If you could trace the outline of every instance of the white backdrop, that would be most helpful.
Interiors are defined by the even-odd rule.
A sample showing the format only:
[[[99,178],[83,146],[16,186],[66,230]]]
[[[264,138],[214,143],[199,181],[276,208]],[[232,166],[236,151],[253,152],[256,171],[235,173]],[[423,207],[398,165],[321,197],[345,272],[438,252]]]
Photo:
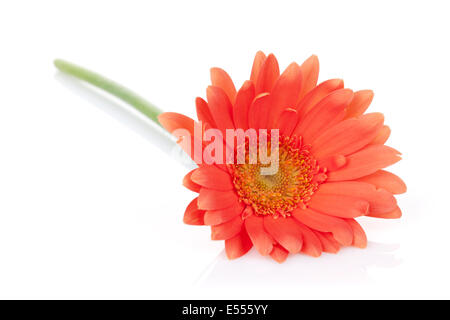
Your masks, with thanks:
[[[450,298],[449,258],[448,155],[450,49],[448,39],[450,6],[447,1],[275,1],[2,1],[0,8],[0,298],[390,298]],[[119,102],[56,71],[52,64],[53,58],[62,58],[95,70],[130,87],[163,109],[194,115],[194,97],[205,96],[210,67],[219,66],[228,71],[239,87],[248,76],[256,50],[276,53],[282,69],[292,61],[301,62],[312,54],[318,54],[321,64],[320,81],[329,78],[343,78],[347,87],[357,90],[374,89],[375,97],[370,110],[383,112],[392,131],[388,144],[401,151],[404,159],[391,168],[408,184],[408,192],[398,197],[404,218],[394,221],[361,219],[370,241],[367,249],[346,248],[336,255],[325,254],[317,259],[298,254],[280,265],[253,252],[239,260],[227,261],[223,252],[223,243],[210,241],[209,228],[188,226],[181,223],[184,210],[194,194],[181,186],[181,180],[188,169],[173,158],[167,135]]]

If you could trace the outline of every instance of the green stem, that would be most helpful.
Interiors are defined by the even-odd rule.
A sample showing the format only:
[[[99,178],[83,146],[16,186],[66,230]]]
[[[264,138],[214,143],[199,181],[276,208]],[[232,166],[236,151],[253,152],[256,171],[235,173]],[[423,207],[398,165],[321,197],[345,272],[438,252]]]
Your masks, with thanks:
[[[117,83],[98,74],[64,60],[56,59],[53,64],[61,71],[68,74],[85,81],[93,85],[106,91],[129,104],[159,125],[160,124],[157,118],[163,111],[155,106],[127,88]]]

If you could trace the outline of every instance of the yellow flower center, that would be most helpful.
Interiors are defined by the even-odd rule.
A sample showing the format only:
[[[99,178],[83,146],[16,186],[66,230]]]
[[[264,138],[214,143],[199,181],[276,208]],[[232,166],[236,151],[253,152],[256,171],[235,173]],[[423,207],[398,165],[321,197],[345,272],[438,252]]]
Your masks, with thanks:
[[[235,188],[242,202],[252,207],[257,215],[289,216],[292,211],[299,207],[304,207],[318,187],[326,178],[325,173],[321,170],[312,157],[307,146],[301,146],[301,139],[294,137],[287,137],[281,136],[279,140],[278,149],[277,171],[272,174],[263,174],[261,168],[269,168],[272,164],[263,164],[258,157],[258,162],[253,164],[249,163],[248,148],[247,148],[246,163],[230,165],[233,176],[233,180]],[[267,146],[269,156],[270,154],[270,141]]]

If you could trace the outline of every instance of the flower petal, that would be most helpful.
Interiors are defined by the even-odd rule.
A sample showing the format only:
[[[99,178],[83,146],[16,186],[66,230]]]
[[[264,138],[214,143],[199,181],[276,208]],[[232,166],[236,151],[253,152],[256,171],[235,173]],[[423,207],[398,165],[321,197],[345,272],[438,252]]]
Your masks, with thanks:
[[[255,96],[255,88],[253,82],[249,81],[246,81],[238,92],[236,97],[236,101],[233,110],[233,117],[236,128],[240,128],[244,130],[248,129],[248,115],[251,104]]]
[[[282,263],[287,259],[289,252],[282,247],[278,245],[275,244],[271,253],[270,254],[270,255],[276,262],[281,263]]]
[[[227,72],[220,68],[211,68],[210,72],[211,80],[213,86],[220,87],[225,92],[229,99],[232,104],[234,104],[235,99],[236,95],[236,89],[233,82],[231,78],[228,74]]]
[[[351,227],[353,231],[354,236],[352,245],[359,248],[363,248],[367,247],[367,238],[365,233],[363,229],[356,220],[352,219],[346,219],[346,221]]]
[[[296,108],[299,113],[299,118],[303,117],[320,101],[324,98],[331,93],[336,90],[342,89],[344,86],[343,80],[339,79],[332,79],[325,81],[320,84],[309,92],[305,97],[300,99],[297,103],[297,108]]]
[[[393,194],[400,194],[405,193],[407,189],[406,185],[401,178],[390,172],[383,170],[379,170],[374,173],[370,175],[362,177],[357,179],[357,181],[370,183],[374,185],[378,188],[382,188]]]
[[[324,98],[302,118],[298,125],[294,131],[295,134],[303,137],[303,141],[307,144],[309,144],[324,131],[341,121],[345,115],[345,109],[352,98],[353,92],[348,89],[341,89],[335,91]]]
[[[277,60],[273,54],[269,54],[262,66],[258,75],[255,85],[257,95],[261,93],[267,92],[271,92],[274,84],[280,75],[279,68]]]
[[[265,231],[264,226],[264,217],[258,217],[253,215],[245,219],[245,227],[250,238],[254,246],[261,255],[265,256],[271,253],[273,249],[273,245],[274,241],[272,237]]]
[[[264,226],[268,233],[282,246],[287,250],[292,253],[297,253],[301,250],[303,242],[303,237],[300,226],[293,218],[289,217],[284,218],[282,217],[275,219],[271,216],[264,216]]]
[[[308,208],[309,209],[298,209],[293,211],[292,214],[293,217],[307,226],[315,230],[323,232],[331,232],[336,240],[341,244],[345,246],[351,245],[353,240],[353,233],[351,228],[343,219],[323,214]]]
[[[287,108],[282,112],[277,124],[275,127],[279,128],[280,132],[281,135],[290,136],[297,125],[298,121],[298,118],[297,111],[293,109],[289,108]]]
[[[345,181],[341,182],[329,182],[322,184],[316,192],[314,196],[321,195],[339,195],[355,197],[369,202],[370,206],[369,213],[378,213],[391,211],[395,209],[397,205],[395,198],[392,194],[384,189],[378,189],[373,185],[369,183],[354,181]]]
[[[211,226],[211,239],[214,240],[226,240],[232,238],[238,234],[239,234],[241,230],[243,225],[243,221],[241,217],[240,216],[236,216],[236,217],[228,221],[218,225],[215,225]]]
[[[225,249],[228,259],[235,259],[240,257],[247,253],[252,247],[252,243],[249,237],[244,229],[242,229],[240,233],[236,236],[232,238],[225,241]]]
[[[192,175],[191,178],[193,182],[205,188],[223,191],[234,190],[234,186],[230,175],[226,172],[217,168],[216,166],[210,165],[204,165],[195,170]]]
[[[340,246],[338,242],[334,239],[331,233],[323,233],[318,231],[314,231],[314,232],[321,242],[322,246],[324,252],[336,254],[340,249]]]
[[[368,108],[373,99],[374,94],[372,90],[363,90],[355,92],[352,102],[350,104],[347,109],[347,113],[346,118],[358,117],[359,116],[363,114]]]
[[[207,89],[207,98],[209,107],[214,120],[216,124],[218,129],[222,130],[225,138],[225,129],[233,129],[234,125],[232,117],[232,107],[231,103],[229,99],[223,90],[219,87],[209,86]]]
[[[328,181],[336,181],[351,180],[372,174],[380,169],[387,167],[399,161],[401,158],[398,151],[385,145],[374,145],[372,146],[368,146],[354,154],[347,156],[347,162],[345,166],[336,171],[329,172],[328,177]]]
[[[312,55],[306,60],[304,62],[301,66],[301,71],[303,75],[303,86],[300,95],[300,99],[313,89],[315,88],[318,80],[319,72],[319,61],[317,55]]]
[[[267,129],[268,113],[270,107],[271,107],[270,103],[271,103],[270,95],[267,93],[262,93],[256,97],[250,107],[248,118],[249,123],[249,127],[256,130],[261,129]]]
[[[322,213],[333,216],[345,218],[351,218],[366,215],[369,211],[369,202],[356,197],[340,195],[330,194],[319,194],[316,192],[313,196],[309,203],[309,207]]]
[[[259,73],[266,59],[266,55],[261,51],[258,51],[255,56],[252,68],[250,79],[252,82],[256,84],[257,78],[258,80]]]
[[[377,134],[377,135],[370,144],[372,145],[381,144],[385,144],[389,137],[391,133],[391,129],[386,125],[385,125],[381,128],[380,128]]]
[[[357,118],[348,119],[341,122],[322,133],[312,144],[311,151],[319,161],[324,158],[335,154],[346,155],[356,152],[371,142],[376,136],[383,125],[384,117],[382,113],[370,113]]]
[[[197,116],[198,120],[205,124],[209,124],[212,127],[216,127],[215,121],[214,120],[212,116],[208,105],[206,101],[199,97],[197,97],[196,100],[196,108]]]
[[[204,224],[207,225],[217,225],[228,221],[234,218],[239,215],[243,212],[245,206],[242,203],[238,202],[228,207],[216,210],[209,210],[205,212],[204,217]]]
[[[301,252],[311,256],[314,257],[319,257],[321,254],[323,250],[321,243],[319,239],[314,233],[313,231],[306,226],[300,223],[299,224],[300,228],[302,232],[303,238],[303,245],[301,251]]]
[[[302,85],[302,75],[300,67],[295,63],[291,63],[281,75],[275,83],[271,93],[271,102],[269,122],[269,128],[274,128],[275,125],[284,109],[288,107],[294,107],[298,99]]]
[[[192,181],[191,177],[194,171],[198,169],[194,169],[187,174],[185,176],[183,179],[183,186],[192,191],[195,192],[199,193],[201,188],[201,186],[197,184]]]
[[[185,211],[184,218],[183,216],[183,221],[185,224],[194,225],[204,225],[203,217],[205,212],[202,210],[198,209],[198,198],[195,198],[190,202]]]
[[[398,207],[392,211],[388,212],[380,213],[371,213],[367,216],[378,218],[391,219],[397,219],[401,217],[402,215],[402,213],[399,207]]]
[[[223,191],[213,190],[205,188],[201,188],[198,199],[198,207],[203,210],[216,210],[226,208],[236,204],[238,202],[238,198],[236,194],[232,191]]]

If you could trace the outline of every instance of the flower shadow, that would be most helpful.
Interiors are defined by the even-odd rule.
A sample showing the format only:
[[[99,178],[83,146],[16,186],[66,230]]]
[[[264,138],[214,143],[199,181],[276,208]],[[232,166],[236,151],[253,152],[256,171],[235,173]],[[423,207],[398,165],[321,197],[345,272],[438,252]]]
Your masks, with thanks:
[[[346,284],[370,282],[371,279],[368,272],[369,268],[392,268],[400,265],[402,261],[395,256],[395,252],[400,246],[396,244],[386,244],[370,242],[365,250],[350,247],[344,248],[336,255],[323,253],[320,258],[312,258],[303,254],[290,256],[283,264],[279,264],[267,257],[262,257],[253,248],[244,258],[231,261],[227,260],[224,250],[219,255],[199,277],[195,285],[201,287],[231,286],[236,287],[261,286],[288,287],[309,284],[314,284],[315,286],[344,283]]]

